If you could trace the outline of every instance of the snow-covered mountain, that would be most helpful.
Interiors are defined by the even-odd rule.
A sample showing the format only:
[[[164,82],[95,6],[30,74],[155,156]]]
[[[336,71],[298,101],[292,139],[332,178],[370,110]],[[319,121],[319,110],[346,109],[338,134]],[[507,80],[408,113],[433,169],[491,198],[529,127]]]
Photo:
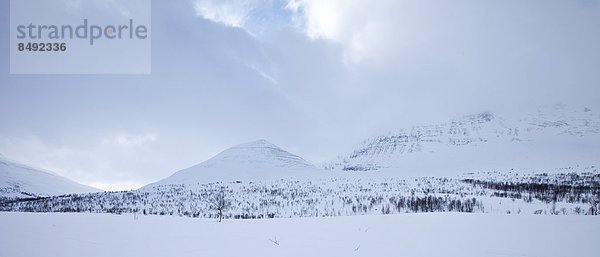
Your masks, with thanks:
[[[155,183],[146,186],[146,188],[157,185],[176,184],[189,184],[219,182],[248,181],[263,181],[274,180],[282,178],[300,178],[318,176],[322,171],[302,158],[296,155],[284,150],[273,144],[265,140],[259,140],[242,144],[227,149],[206,161],[186,169],[178,171],[171,176]]]
[[[551,123],[519,122],[525,127],[517,127],[489,113],[483,113],[447,123],[413,128],[410,133],[370,139],[351,161],[370,161],[371,167],[377,167],[377,172],[355,172],[327,171],[317,168],[303,159],[264,140],[242,144],[228,149],[200,164],[177,172],[170,177],[137,190],[58,196],[48,198],[0,202],[0,211],[73,212],[108,213],[140,213],[146,215],[171,215],[200,218],[256,219],[283,217],[317,217],[429,212],[465,212],[551,214],[578,214],[597,215],[600,208],[600,175],[596,165],[589,162],[598,159],[597,138],[593,129],[599,124],[592,120],[579,119]],[[447,176],[424,175],[424,171],[436,171],[430,167],[439,167]],[[226,213],[218,212],[218,197],[225,199]],[[581,163],[571,166],[556,166],[556,161]],[[402,178],[409,168],[422,172]],[[555,155],[554,147],[565,153],[575,151],[567,155]],[[464,167],[480,167],[479,172],[472,173]],[[557,143],[549,140],[564,137],[565,141]],[[448,170],[463,173],[459,176],[448,174]],[[589,145],[573,144],[575,138]],[[541,169],[527,169],[530,164]],[[583,154],[588,154],[579,160],[575,158]]]
[[[77,193],[97,192],[101,190],[95,188],[83,185],[58,175],[50,171],[35,168],[12,161],[0,155],[0,198],[21,198],[45,196],[60,195],[64,194]]]
[[[489,112],[466,116],[443,123],[412,127],[365,139],[352,153],[324,165],[328,169],[350,171],[368,171],[372,170],[389,171],[397,174],[432,175],[446,175],[454,173],[474,172],[484,170],[509,170],[513,168],[541,169],[585,165],[600,164],[600,116],[589,108],[571,109],[565,106],[558,105],[530,114],[523,114],[511,120]]]

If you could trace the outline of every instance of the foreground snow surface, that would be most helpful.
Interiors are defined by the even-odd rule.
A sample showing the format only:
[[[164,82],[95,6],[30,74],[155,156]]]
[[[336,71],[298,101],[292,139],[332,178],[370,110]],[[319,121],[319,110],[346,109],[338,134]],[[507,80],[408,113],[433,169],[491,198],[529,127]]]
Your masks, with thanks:
[[[597,233],[600,229],[600,219],[596,216],[507,215],[444,213],[387,215],[383,216],[361,216],[326,218],[302,218],[255,220],[224,220],[221,224],[213,220],[158,216],[140,216],[135,219],[133,215],[30,213],[0,213],[0,256],[79,256],[179,256],[414,256],[478,256],[598,256]]]

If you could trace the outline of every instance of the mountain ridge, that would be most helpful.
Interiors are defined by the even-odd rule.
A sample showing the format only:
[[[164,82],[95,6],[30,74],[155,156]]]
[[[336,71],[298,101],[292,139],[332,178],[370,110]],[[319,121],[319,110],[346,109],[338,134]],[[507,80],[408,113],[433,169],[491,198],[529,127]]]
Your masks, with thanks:
[[[327,170],[357,171],[361,172],[394,169],[403,172],[412,169],[444,169],[444,163],[453,168],[460,169],[461,165],[470,166],[480,158],[486,161],[505,158],[506,162],[501,165],[519,165],[523,164],[531,166],[536,162],[542,164],[553,155],[558,156],[550,162],[565,161],[557,166],[600,161],[595,155],[600,156],[600,151],[596,149],[600,142],[600,118],[590,108],[574,111],[563,106],[555,106],[550,112],[538,110],[535,114],[528,114],[509,120],[490,112],[468,115],[442,123],[409,127],[385,134],[378,135],[365,139],[351,152],[323,165]],[[461,171],[484,168],[484,164]],[[517,154],[532,156],[531,161]],[[497,168],[490,162],[487,168]],[[565,147],[565,151],[559,150]]]
[[[0,198],[23,198],[49,196],[76,193],[98,192],[102,190],[81,184],[59,175],[54,172],[42,169],[35,168],[9,159],[0,155]]]

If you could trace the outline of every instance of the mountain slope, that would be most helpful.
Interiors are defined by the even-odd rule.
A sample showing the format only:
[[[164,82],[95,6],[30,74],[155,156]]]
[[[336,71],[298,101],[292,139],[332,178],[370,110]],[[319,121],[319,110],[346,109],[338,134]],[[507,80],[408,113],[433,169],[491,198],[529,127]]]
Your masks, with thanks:
[[[12,161],[0,155],[0,198],[19,198],[57,195],[77,193],[97,192],[101,190],[95,188],[83,185],[58,175],[52,172],[34,168],[29,166]]]
[[[167,178],[147,186],[146,187],[162,184],[187,184],[217,182],[250,181],[262,181],[273,180],[283,178],[298,178],[318,176],[322,171],[317,168],[312,164],[298,156],[284,150],[265,140],[258,140],[252,142],[241,144],[230,148],[220,153],[206,161],[186,169],[179,171]]]
[[[474,172],[479,170],[520,168],[541,169],[596,164],[600,162],[600,117],[587,107],[578,110],[568,109],[563,106],[555,106],[549,109],[542,110],[510,120],[488,112],[465,116],[448,122],[430,125],[412,127],[383,135],[368,138],[351,153],[325,165],[327,169],[350,171],[391,170],[396,173],[409,173],[421,175],[445,175],[452,173]]]

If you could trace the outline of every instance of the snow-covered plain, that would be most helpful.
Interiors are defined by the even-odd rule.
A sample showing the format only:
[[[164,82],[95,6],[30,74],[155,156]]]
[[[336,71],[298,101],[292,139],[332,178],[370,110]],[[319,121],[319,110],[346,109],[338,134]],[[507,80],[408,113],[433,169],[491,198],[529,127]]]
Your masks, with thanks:
[[[162,216],[135,216],[131,215],[32,213],[0,213],[0,243],[0,256],[20,257],[53,256],[71,257],[166,256],[348,256],[457,256],[461,257],[508,256],[573,256],[596,256],[600,254],[597,244],[600,221],[597,216],[503,215],[487,214],[432,213],[324,218],[302,218],[255,220],[224,220],[221,224],[211,219],[196,219]]]

